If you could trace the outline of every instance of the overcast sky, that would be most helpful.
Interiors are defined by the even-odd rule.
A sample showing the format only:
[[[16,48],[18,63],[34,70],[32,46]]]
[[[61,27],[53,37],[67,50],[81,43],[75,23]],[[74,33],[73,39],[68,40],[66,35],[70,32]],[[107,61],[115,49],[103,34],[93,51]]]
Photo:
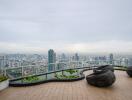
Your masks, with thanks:
[[[132,0],[0,0],[0,53],[21,53],[25,52],[30,53],[42,53],[47,52],[48,49],[52,48],[58,52],[74,52],[85,53],[98,52],[102,53],[105,52],[128,53],[132,52]]]

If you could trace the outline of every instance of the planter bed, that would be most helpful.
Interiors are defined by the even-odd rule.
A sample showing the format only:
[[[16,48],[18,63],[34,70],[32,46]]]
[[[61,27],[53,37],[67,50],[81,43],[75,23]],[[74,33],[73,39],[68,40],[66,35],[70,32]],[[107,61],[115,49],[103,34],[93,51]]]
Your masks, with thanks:
[[[9,86],[17,87],[30,86],[36,85],[44,83],[53,82],[71,82],[81,80],[85,78],[85,74],[84,76],[83,72],[90,69],[88,68],[89,69],[85,69],[81,71],[80,71],[79,75],[80,74],[78,78],[66,79],[56,79],[58,78],[49,79],[45,80],[47,79],[43,80],[39,81],[39,80],[35,82],[28,82],[30,83],[26,82],[21,82],[24,78],[17,79],[11,80],[10,81]],[[41,76],[42,74],[40,75],[35,75],[37,76]],[[44,75],[45,74],[43,74],[43,75]]]
[[[9,80],[5,80],[1,82],[0,83],[0,91],[3,90],[9,86]]]
[[[19,82],[23,79],[25,78],[13,79],[15,80],[10,80],[9,85],[10,86],[16,87],[31,86],[40,84],[44,83],[53,82],[71,82],[80,80],[85,79],[85,74],[84,76],[83,72],[89,70],[93,70],[91,68],[87,67],[84,68],[86,69],[78,68],[75,69],[81,69],[83,70],[79,72],[79,77],[78,78],[66,79],[59,79],[55,78],[47,79],[39,80],[35,82],[28,82],[30,83],[26,82]],[[33,76],[42,76],[48,74],[54,74],[58,72],[64,71],[66,70],[60,70],[62,71],[50,72],[45,74],[35,75]],[[125,71],[125,69],[119,68],[115,68],[115,70],[120,70]]]

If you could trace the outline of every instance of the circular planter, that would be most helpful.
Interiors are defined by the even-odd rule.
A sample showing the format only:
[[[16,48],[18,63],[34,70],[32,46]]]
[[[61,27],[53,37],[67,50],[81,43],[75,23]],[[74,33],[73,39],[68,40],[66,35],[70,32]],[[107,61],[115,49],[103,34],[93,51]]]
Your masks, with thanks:
[[[8,87],[9,85],[9,80],[5,80],[5,81],[0,82],[0,91]]]
[[[132,77],[132,66],[130,67],[128,67],[126,71],[129,76]]]

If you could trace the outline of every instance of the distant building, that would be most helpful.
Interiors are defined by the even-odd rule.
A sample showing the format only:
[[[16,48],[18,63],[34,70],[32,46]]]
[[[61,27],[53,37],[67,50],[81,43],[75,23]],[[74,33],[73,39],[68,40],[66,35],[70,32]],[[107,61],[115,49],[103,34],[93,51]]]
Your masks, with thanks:
[[[114,63],[114,59],[113,54],[110,54],[109,57],[109,64],[113,65]]]
[[[0,58],[0,69],[6,67],[8,67],[8,59],[6,55],[1,55]]]
[[[129,58],[128,62],[128,66],[132,66],[132,58]]]
[[[61,56],[61,60],[65,61],[66,59],[66,55],[63,53]]]
[[[68,61],[67,56],[63,53],[62,53],[60,58],[60,62],[67,62]]]
[[[56,61],[56,54],[53,49],[50,49],[48,52],[48,71],[53,71],[55,67],[55,64],[54,64]]]
[[[73,61],[79,61],[79,57],[78,53],[75,53],[74,57],[73,55]]]
[[[128,65],[129,62],[127,58],[122,58],[121,63],[122,66],[128,66]]]

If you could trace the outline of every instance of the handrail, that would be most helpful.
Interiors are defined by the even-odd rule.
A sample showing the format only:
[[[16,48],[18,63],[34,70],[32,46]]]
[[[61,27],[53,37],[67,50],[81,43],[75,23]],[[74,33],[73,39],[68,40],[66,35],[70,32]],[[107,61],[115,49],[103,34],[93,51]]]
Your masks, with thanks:
[[[40,75],[38,73],[46,74],[50,73],[54,73],[55,71],[59,71],[69,69],[79,69],[86,68],[90,67],[93,68],[99,65],[94,64],[92,65],[88,65],[90,64],[86,65],[88,64],[84,62],[95,62],[93,61],[73,61],[69,62],[63,62],[51,63],[47,65],[42,66],[44,67],[33,65],[27,66],[15,67],[11,68],[7,68],[3,69],[3,74],[6,75],[11,74],[6,71],[11,70],[15,70],[20,69],[18,70],[20,74],[21,72],[22,76],[21,74],[19,78],[21,77],[25,77],[25,75],[31,76],[38,75]],[[49,72],[48,71],[48,65],[55,65],[53,70]],[[59,69],[61,69],[62,70],[57,70],[57,64],[67,64]],[[24,68],[29,70],[33,69],[33,73],[32,71],[26,74],[23,72],[27,70],[24,70]],[[114,66],[120,67],[124,67],[126,66],[116,65],[111,65]],[[72,67],[74,68],[65,68],[65,66]],[[12,78],[17,79],[15,77]],[[102,59],[101,61],[103,62]],[[42,67],[42,72],[41,70]]]
[[[90,67],[85,67],[81,68],[80,67],[76,68],[70,68],[59,70],[49,72],[40,74],[34,75],[29,75],[32,76],[38,76],[50,74],[63,71],[69,70],[80,69],[89,68],[90,70]],[[24,77],[12,79],[9,80],[13,81],[11,80],[17,80],[29,77],[30,76],[26,76]],[[91,67],[91,69],[92,69],[92,68]]]

